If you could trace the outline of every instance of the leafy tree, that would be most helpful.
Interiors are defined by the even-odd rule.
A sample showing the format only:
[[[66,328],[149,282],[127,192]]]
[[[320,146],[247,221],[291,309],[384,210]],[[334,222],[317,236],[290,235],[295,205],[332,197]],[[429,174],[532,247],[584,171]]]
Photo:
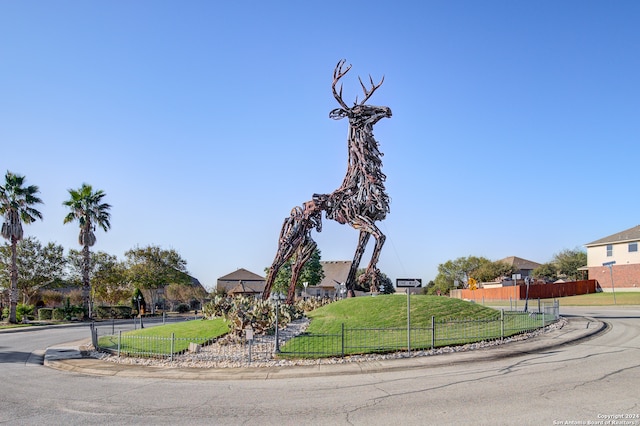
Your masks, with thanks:
[[[38,186],[34,185],[24,186],[25,180],[24,176],[13,174],[7,170],[4,185],[0,186],[0,213],[4,218],[1,233],[4,238],[10,241],[11,249],[10,290],[10,299],[9,322],[16,323],[16,312],[18,293],[17,242],[23,239],[23,232],[22,223],[29,224],[33,223],[37,219],[42,219],[42,214],[32,206],[43,202],[36,194],[40,193]]]
[[[380,280],[379,284],[382,288],[379,293],[387,294],[391,294],[395,293],[395,288],[391,279],[384,273],[380,272]],[[360,286],[359,290],[366,292],[371,292],[371,283],[368,281],[363,281],[361,284],[358,278],[367,271],[365,268],[361,268],[356,271],[356,282]]]
[[[323,280],[324,276],[324,271],[320,262],[321,258],[321,252],[317,247],[312,254],[310,258],[302,269],[297,282],[296,285],[297,288],[302,288],[305,281],[310,285],[317,285]]]
[[[380,293],[385,294],[394,294],[396,291],[395,286],[394,286],[392,281],[386,274],[382,273],[381,274],[382,276],[380,282]]]
[[[470,257],[461,257],[454,260],[450,260],[438,266],[438,274],[435,279],[433,288],[429,290],[429,294],[435,294],[439,288],[442,294],[449,294],[450,290],[454,288],[456,283],[462,288],[467,287],[467,282],[470,277],[476,278],[475,274],[482,266],[493,262],[483,257],[468,256]]]
[[[303,267],[296,283],[296,288],[300,289],[303,287],[303,283],[306,282],[311,286],[319,284],[324,277],[324,273],[321,263],[320,265],[321,255],[320,249],[316,248],[310,258]],[[291,258],[280,268],[274,282],[272,292],[278,292],[286,295],[288,291],[292,274],[292,265],[296,258]],[[268,275],[269,267],[266,267],[265,271]]]
[[[200,300],[206,297],[206,293],[203,288],[199,286],[175,284],[171,284],[165,289],[165,293],[168,300],[171,301],[172,306],[174,306],[181,303],[185,303],[189,304],[192,300]]]
[[[499,277],[506,276],[510,276],[517,271],[516,267],[500,261],[484,263],[473,273],[473,278],[474,278],[481,282],[485,282],[492,281]]]
[[[436,290],[434,290],[432,292],[433,287],[434,289],[435,283],[433,280],[430,280],[425,287],[422,287],[420,294],[426,295],[431,294],[438,294]]]
[[[93,276],[92,285],[95,297],[108,305],[115,305],[131,296],[133,290],[131,285],[128,281],[126,267],[124,262],[118,261],[117,257],[103,252],[97,252],[93,263],[94,274]]]
[[[553,262],[558,270],[558,275],[573,280],[577,280],[581,279],[581,274],[578,268],[583,267],[587,265],[587,256],[586,252],[577,248],[572,250],[566,249],[556,254],[555,254]]]
[[[577,280],[581,279],[581,272],[577,269],[587,265],[587,256],[586,252],[578,248],[572,250],[566,249],[556,253],[551,261],[542,265],[534,270],[532,274],[534,278],[541,279],[548,281],[554,281],[559,278],[563,278],[571,280]]]
[[[146,311],[146,303],[143,292],[138,288],[135,288],[135,289],[132,296],[131,303],[134,308],[134,309],[138,311],[138,315],[142,315],[142,311]]]
[[[547,281],[553,281],[557,280],[558,276],[558,271],[556,265],[552,261],[547,263],[543,264],[532,271],[532,276],[536,279]]]
[[[16,261],[18,266],[18,287],[22,293],[23,305],[32,304],[36,295],[43,289],[54,283],[62,283],[64,276],[64,271],[66,260],[63,247],[51,242],[44,246],[34,237],[29,237],[20,241],[17,245]],[[0,281],[4,284],[10,281],[9,277],[11,253],[11,247],[7,244],[0,247]]]
[[[130,250],[125,253],[128,279],[135,286],[140,289],[146,289],[151,297],[151,308],[153,313],[158,299],[157,289],[172,284],[191,285],[191,277],[187,274],[186,261],[180,256],[178,252],[172,249],[166,250],[159,247],[151,245],[143,248],[137,247]]]
[[[71,198],[62,204],[72,210],[65,216],[63,224],[66,224],[74,221],[78,221],[80,229],[78,241],[83,248],[83,272],[82,276],[83,288],[83,306],[87,315],[91,318],[90,293],[91,287],[89,274],[91,262],[90,253],[90,248],[95,244],[96,240],[95,231],[97,226],[101,228],[106,232],[110,229],[110,205],[102,201],[106,195],[101,189],[94,192],[92,186],[85,183],[78,189],[69,189],[68,191]]]
[[[127,269],[125,263],[118,260],[116,256],[100,251],[90,253],[89,275],[92,289],[93,297],[98,300],[109,305],[115,305],[130,298],[132,294],[133,288],[128,280]],[[70,248],[68,255],[69,277],[71,281],[80,283],[84,270],[84,253]]]

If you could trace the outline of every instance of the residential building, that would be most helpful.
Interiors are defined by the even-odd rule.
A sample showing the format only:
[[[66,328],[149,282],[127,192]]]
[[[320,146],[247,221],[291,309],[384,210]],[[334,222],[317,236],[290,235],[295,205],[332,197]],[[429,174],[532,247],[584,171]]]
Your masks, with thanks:
[[[238,295],[253,296],[257,297],[261,296],[264,290],[266,282],[265,278],[259,275],[242,268],[240,268],[233,272],[217,279],[216,290],[224,290],[227,294],[234,295]]]
[[[352,262],[353,261],[320,261],[324,274],[323,280],[317,286],[308,286],[306,290],[306,297],[331,298],[338,298],[346,296],[346,288],[344,284],[347,279]],[[304,288],[301,294],[304,298],[305,294]]]
[[[498,261],[509,265],[515,267],[516,271],[515,274],[519,274],[521,279],[525,279],[525,277],[532,276],[532,271],[542,265],[539,263],[528,260],[514,256],[510,256]]]
[[[640,225],[628,229],[591,242],[585,245],[587,249],[587,267],[589,279],[596,280],[603,291],[640,291],[640,253],[638,249],[640,238]]]
[[[343,296],[340,290],[344,288],[344,284],[347,278],[352,261],[320,261],[324,272],[324,279],[316,286],[309,285],[306,290],[299,288],[296,292],[297,297],[303,297],[334,298]],[[266,279],[261,276],[242,268],[217,279],[216,290],[223,290],[230,295],[240,295],[257,297],[261,297],[265,287]]]

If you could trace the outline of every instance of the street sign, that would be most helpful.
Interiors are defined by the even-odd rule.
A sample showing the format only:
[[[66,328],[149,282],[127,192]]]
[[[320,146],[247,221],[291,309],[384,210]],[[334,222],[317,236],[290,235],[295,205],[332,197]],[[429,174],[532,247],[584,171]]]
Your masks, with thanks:
[[[617,261],[611,261],[609,262],[605,262],[601,264],[604,266],[611,266],[617,263],[615,262]]]
[[[415,279],[410,279],[407,278],[403,279],[396,279],[396,287],[401,288],[415,288],[422,287],[422,279],[419,278]]]

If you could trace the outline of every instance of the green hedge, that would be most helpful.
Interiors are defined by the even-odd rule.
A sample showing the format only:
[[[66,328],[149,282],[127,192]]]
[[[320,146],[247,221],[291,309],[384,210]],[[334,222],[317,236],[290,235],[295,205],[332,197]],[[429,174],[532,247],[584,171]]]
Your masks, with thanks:
[[[38,319],[41,321],[48,320],[52,320],[53,316],[53,308],[40,308],[38,311]]]
[[[118,318],[122,319],[127,318],[131,318],[132,314],[132,308],[129,306],[124,306],[121,305],[117,306],[98,306],[94,308],[94,316],[99,319],[114,318]]]

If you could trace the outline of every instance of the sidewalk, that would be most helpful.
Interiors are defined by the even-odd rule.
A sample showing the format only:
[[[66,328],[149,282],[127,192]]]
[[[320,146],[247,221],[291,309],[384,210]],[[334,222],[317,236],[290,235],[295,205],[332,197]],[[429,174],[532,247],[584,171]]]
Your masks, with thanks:
[[[569,317],[564,327],[526,340],[487,348],[463,352],[457,352],[431,356],[404,358],[400,359],[334,364],[321,364],[309,366],[261,367],[227,368],[169,368],[129,365],[121,364],[82,357],[82,351],[86,351],[90,345],[90,340],[85,340],[47,348],[44,360],[44,365],[55,369],[87,375],[192,380],[260,380],[370,373],[427,368],[470,362],[480,362],[545,351],[563,345],[577,342],[590,337],[606,329],[606,324],[593,318],[583,317]]]

